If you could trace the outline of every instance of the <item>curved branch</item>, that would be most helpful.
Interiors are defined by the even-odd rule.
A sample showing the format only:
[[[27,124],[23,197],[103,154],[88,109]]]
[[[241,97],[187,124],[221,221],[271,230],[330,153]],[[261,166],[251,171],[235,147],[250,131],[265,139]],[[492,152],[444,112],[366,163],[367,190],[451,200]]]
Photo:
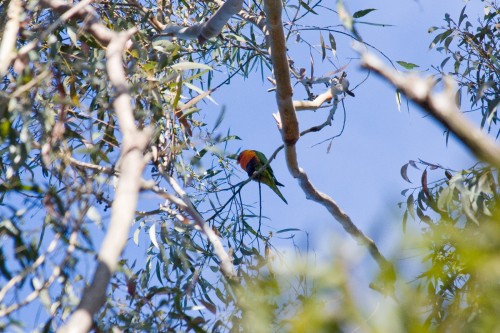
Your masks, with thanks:
[[[310,101],[309,100],[299,101],[293,101],[293,105],[295,109],[295,111],[300,111],[311,110],[315,111],[320,108],[321,108],[324,103],[332,100],[332,96],[331,89],[327,89],[325,92],[317,96],[314,100]]]

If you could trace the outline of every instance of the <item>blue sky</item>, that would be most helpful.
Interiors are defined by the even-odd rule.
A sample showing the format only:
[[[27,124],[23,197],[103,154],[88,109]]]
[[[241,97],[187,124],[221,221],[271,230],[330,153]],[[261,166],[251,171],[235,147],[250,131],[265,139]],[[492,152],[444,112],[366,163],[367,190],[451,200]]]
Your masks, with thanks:
[[[401,235],[401,218],[403,211],[397,207],[397,203],[406,199],[399,194],[405,188],[417,186],[421,173],[410,169],[409,174],[416,185],[407,184],[400,176],[400,167],[411,159],[421,159],[455,169],[465,168],[473,164],[474,160],[466,149],[453,138],[446,144],[442,127],[411,103],[407,110],[405,99],[399,113],[393,88],[373,75],[355,90],[356,97],[345,99],[347,122],[343,135],[335,140],[330,153],[326,154],[327,144],[311,146],[338,133],[342,122],[342,109],[338,109],[333,126],[301,139],[298,144],[299,163],[307,172],[318,189],[331,196],[363,231],[375,240],[384,253],[391,257]],[[435,35],[427,33],[429,27],[444,25],[444,14],[448,13],[455,19],[467,2],[447,0],[443,1],[388,1],[380,2],[350,1],[346,4],[351,12],[372,7],[378,9],[364,17],[364,21],[394,25],[387,27],[357,25],[363,39],[378,48],[394,61],[401,60],[417,64],[422,75],[436,74],[429,66],[439,64],[445,56],[428,47]],[[262,83],[259,72],[247,79],[233,79],[231,86],[223,86],[213,97],[227,109],[223,125],[243,139],[231,144],[231,149],[257,149],[269,155],[282,143],[271,114],[277,111],[274,94],[265,91],[272,86],[266,81]],[[269,229],[298,228],[308,232],[314,249],[321,252],[321,245],[333,238],[351,239],[323,207],[314,202],[306,200],[303,192],[287,170],[282,152],[272,164],[278,180],[286,186],[282,191],[290,205],[286,205],[270,190],[263,188],[263,214],[270,218]],[[347,71],[351,86],[355,86],[365,78],[367,72],[360,69],[356,53],[350,49],[351,41],[343,36],[334,34],[337,41],[337,65],[341,66],[351,61]],[[301,129],[324,122],[328,110],[324,109],[316,112],[304,111],[298,114]],[[301,46],[288,45],[296,66],[309,69],[309,50]],[[337,16],[322,11],[319,16],[310,15],[311,22],[321,26],[338,24]],[[242,191],[243,200],[258,202],[258,184],[250,183]],[[320,54],[315,55],[315,73],[319,75],[335,69],[331,64],[321,62]],[[481,2],[468,5],[469,20],[474,21],[482,15]],[[319,46],[319,36],[316,31],[302,37]],[[296,85],[297,100],[304,97],[303,88]],[[217,107],[207,104],[205,111],[219,112]],[[316,86],[316,93],[322,92],[323,87]],[[287,242],[276,242],[285,246]],[[303,246],[306,241],[302,234]],[[241,178],[247,177],[241,172]]]

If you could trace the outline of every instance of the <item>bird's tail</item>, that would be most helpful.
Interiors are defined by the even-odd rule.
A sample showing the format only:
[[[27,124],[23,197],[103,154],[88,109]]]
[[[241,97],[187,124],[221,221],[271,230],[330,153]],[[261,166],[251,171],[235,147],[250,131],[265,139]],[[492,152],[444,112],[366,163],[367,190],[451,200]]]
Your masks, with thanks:
[[[288,204],[286,200],[280,191],[276,186],[270,186],[273,191],[287,204]],[[276,184],[277,185],[283,186],[283,185],[278,183],[277,181]]]

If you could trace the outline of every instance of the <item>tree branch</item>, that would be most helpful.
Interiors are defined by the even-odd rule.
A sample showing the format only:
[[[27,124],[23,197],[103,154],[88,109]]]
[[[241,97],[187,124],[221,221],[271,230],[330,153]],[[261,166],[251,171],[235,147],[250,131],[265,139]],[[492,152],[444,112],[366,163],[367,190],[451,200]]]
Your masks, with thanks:
[[[155,40],[161,40],[163,36],[170,40],[173,37],[187,40],[196,39],[202,44],[209,39],[215,37],[220,34],[224,26],[232,16],[238,13],[242,8],[243,4],[243,0],[226,0],[216,12],[216,13],[209,18],[207,22],[201,23],[188,27],[184,27],[173,24],[167,25],[160,35],[155,36]]]
[[[282,124],[282,134],[285,145],[285,153],[288,168],[293,177],[298,179],[299,184],[305,193],[307,199],[313,200],[324,206],[352,237],[356,239],[359,243],[367,247],[369,252],[376,261],[381,269],[386,272],[390,271],[392,277],[394,273],[392,266],[380,252],[373,240],[368,237],[353,223],[351,219],[338,205],[334,200],[327,195],[317,190],[310,181],[306,172],[298,165],[296,148],[295,144],[299,138],[298,126],[298,122],[295,109],[292,100],[292,90],[288,62],[286,56],[286,46],[281,17],[282,9],[282,4],[281,0],[264,0],[264,8],[266,15],[268,28],[271,38],[271,56],[276,82],[276,96],[280,117]]]
[[[122,61],[122,55],[131,36],[138,29],[134,28],[126,32],[115,33],[110,31],[113,36],[107,48],[106,53],[107,62],[106,67],[109,79],[117,95],[113,104],[123,138],[123,143],[119,165],[120,177],[116,188],[115,197],[112,206],[112,213],[109,227],[98,254],[98,265],[91,283],[85,291],[78,307],[61,331],[76,332],[87,332],[92,328],[93,315],[99,311],[106,299],[106,290],[112,275],[116,269],[119,258],[126,244],[131,224],[134,218],[138,199],[138,195],[141,185],[141,176],[145,163],[143,157],[143,153],[148,143],[151,134],[149,129],[142,131],[137,130],[136,126],[126,77]]]
[[[435,85],[435,80],[429,78],[425,79],[419,77],[415,75],[403,75],[387,67],[375,56],[368,53],[363,53],[361,61],[361,65],[366,68],[373,71],[378,75],[388,81],[414,102],[420,106],[448,129],[461,141],[480,159],[500,169],[500,147],[496,145],[494,141],[460,113],[455,102],[455,94],[454,81],[450,78],[444,77],[444,91],[440,93],[433,93],[433,88]]]
[[[0,77],[4,76],[11,62],[15,57],[14,49],[15,50],[17,34],[19,30],[20,19],[22,11],[22,0],[11,0],[8,8],[7,15],[8,22],[6,23],[0,47]]]
[[[295,109],[295,111],[300,111],[311,110],[315,111],[320,108],[321,108],[324,103],[329,101],[333,98],[332,97],[331,89],[328,89],[328,90],[321,94],[317,96],[314,100],[310,101],[309,100],[299,101],[293,101],[293,105]]]

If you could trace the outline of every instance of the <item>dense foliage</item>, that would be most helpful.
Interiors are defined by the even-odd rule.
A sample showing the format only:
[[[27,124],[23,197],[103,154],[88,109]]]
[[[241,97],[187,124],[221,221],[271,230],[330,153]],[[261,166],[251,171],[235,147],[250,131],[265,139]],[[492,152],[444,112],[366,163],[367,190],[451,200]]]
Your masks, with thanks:
[[[404,192],[407,196],[407,209],[404,214],[404,225],[409,217],[418,220],[422,227],[425,251],[422,260],[428,266],[416,279],[417,288],[427,294],[426,309],[426,322],[440,331],[497,331],[500,323],[494,318],[500,309],[498,283],[499,273],[497,269],[499,262],[498,247],[500,243],[499,224],[499,174],[496,168],[480,163],[464,170],[450,170],[440,165],[421,161],[411,161],[402,168],[402,177],[409,181],[407,172],[409,167],[421,170],[421,187]],[[469,20],[465,6],[457,20],[446,14],[444,27],[433,27],[428,31],[437,33],[431,45],[447,56],[437,68],[439,76],[450,75],[454,77],[460,89],[456,96],[461,96],[463,112],[480,113],[480,126],[496,132],[498,117],[500,65],[497,58],[499,50],[498,20],[500,9],[496,3],[485,2],[485,17],[478,22]]]

